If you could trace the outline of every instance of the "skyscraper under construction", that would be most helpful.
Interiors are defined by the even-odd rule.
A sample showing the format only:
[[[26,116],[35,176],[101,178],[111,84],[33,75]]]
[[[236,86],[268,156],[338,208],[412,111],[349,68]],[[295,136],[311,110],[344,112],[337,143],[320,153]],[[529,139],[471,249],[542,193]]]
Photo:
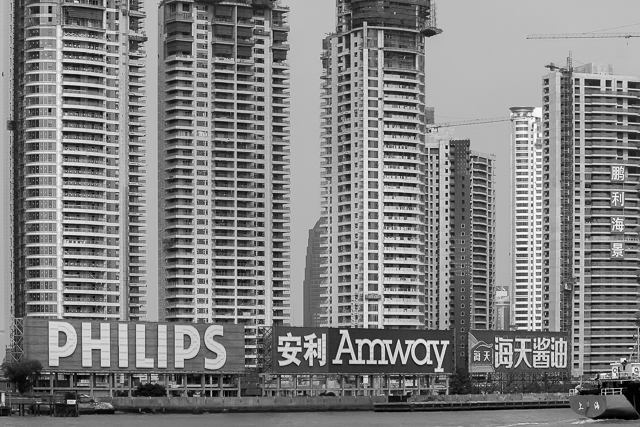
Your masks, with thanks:
[[[435,6],[431,0],[337,0],[337,30],[323,41],[321,172],[322,210],[321,214],[323,270],[322,321],[325,325],[373,328],[424,328],[427,322],[425,318],[425,232],[427,225],[425,216],[425,127],[428,121],[425,100],[425,39],[441,32],[435,27]]]
[[[88,0],[14,0],[13,4],[12,115],[9,125],[11,131],[12,193],[12,313],[14,317],[83,318],[123,320],[136,320],[144,316],[143,302],[145,294],[145,134],[145,14],[142,1]]]

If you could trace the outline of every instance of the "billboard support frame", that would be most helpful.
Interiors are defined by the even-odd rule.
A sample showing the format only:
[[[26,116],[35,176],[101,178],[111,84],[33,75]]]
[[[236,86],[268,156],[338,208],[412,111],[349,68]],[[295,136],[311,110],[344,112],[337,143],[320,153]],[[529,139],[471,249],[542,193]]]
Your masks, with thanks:
[[[270,373],[273,369],[273,326],[265,326],[257,330],[259,335],[258,342],[257,367],[259,373]]]
[[[326,396],[397,396],[449,394],[450,374],[420,373],[413,374],[401,373],[392,374],[384,373],[367,374],[348,372],[350,373],[325,373],[312,372],[308,373],[264,373],[260,374],[262,386],[262,397]]]
[[[241,397],[243,384],[241,380],[243,374],[217,373],[204,373],[188,372],[178,373],[122,372],[103,372],[92,371],[88,372],[43,372],[32,390],[37,393],[55,394],[57,393],[76,392],[89,395],[93,397],[132,397],[138,385],[150,383],[163,385],[167,391],[167,396],[188,397],[194,396],[209,397]],[[118,377],[122,377],[124,381],[118,381]]]
[[[520,393],[545,393],[566,392],[569,383],[573,385],[569,371],[541,372],[521,371],[517,372],[470,373],[472,381],[473,394],[490,394],[497,393],[501,394]]]
[[[12,363],[17,363],[23,360],[25,355],[24,346],[24,318],[14,318],[11,325],[10,336],[10,343],[7,348],[6,360]]]

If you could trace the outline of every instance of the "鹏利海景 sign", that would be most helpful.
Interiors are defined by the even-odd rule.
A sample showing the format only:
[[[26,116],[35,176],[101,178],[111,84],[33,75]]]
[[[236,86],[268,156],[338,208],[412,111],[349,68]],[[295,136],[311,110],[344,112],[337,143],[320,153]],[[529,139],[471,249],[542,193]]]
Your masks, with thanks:
[[[133,372],[240,372],[244,370],[244,328],[240,325],[227,325],[179,323],[127,322],[64,320],[53,320],[26,318],[24,326],[25,353],[28,358],[39,360],[43,366],[43,371],[77,372],[82,370]]]
[[[347,328],[316,328],[274,327],[272,352],[273,368],[276,373],[437,373],[452,373],[453,354],[451,331],[427,330],[355,329]]]
[[[568,369],[569,353],[568,338],[567,333],[516,331],[484,331],[476,330],[469,333],[469,363],[471,372],[537,372],[565,371]]]

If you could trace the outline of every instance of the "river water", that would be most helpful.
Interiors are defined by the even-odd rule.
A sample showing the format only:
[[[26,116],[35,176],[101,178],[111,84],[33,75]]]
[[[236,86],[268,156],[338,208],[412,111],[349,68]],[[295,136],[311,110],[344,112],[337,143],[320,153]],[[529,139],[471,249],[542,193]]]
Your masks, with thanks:
[[[306,412],[284,413],[233,413],[190,415],[154,415],[148,414],[84,415],[78,418],[24,417],[0,417],[0,427],[183,427],[298,427],[423,427],[480,427],[484,426],[501,427],[545,427],[586,426],[601,427],[610,426],[623,427],[640,425],[640,421],[604,420],[597,421],[581,418],[569,409],[548,409],[544,410],[513,410],[489,411],[441,412],[376,413],[372,412]]]

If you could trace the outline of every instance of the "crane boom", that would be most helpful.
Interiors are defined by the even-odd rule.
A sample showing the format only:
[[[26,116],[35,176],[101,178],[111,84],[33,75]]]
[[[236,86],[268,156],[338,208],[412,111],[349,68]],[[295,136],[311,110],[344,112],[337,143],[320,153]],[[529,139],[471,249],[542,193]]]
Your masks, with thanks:
[[[640,37],[640,32],[615,32],[613,33],[571,33],[549,34],[531,34],[527,36],[527,39],[547,39],[570,38],[625,38]]]
[[[426,129],[437,129],[443,127],[451,127],[468,125],[490,123],[508,121],[512,119],[509,117],[496,117],[494,118],[490,118],[467,120],[450,122],[446,122],[430,124],[426,125]]]

